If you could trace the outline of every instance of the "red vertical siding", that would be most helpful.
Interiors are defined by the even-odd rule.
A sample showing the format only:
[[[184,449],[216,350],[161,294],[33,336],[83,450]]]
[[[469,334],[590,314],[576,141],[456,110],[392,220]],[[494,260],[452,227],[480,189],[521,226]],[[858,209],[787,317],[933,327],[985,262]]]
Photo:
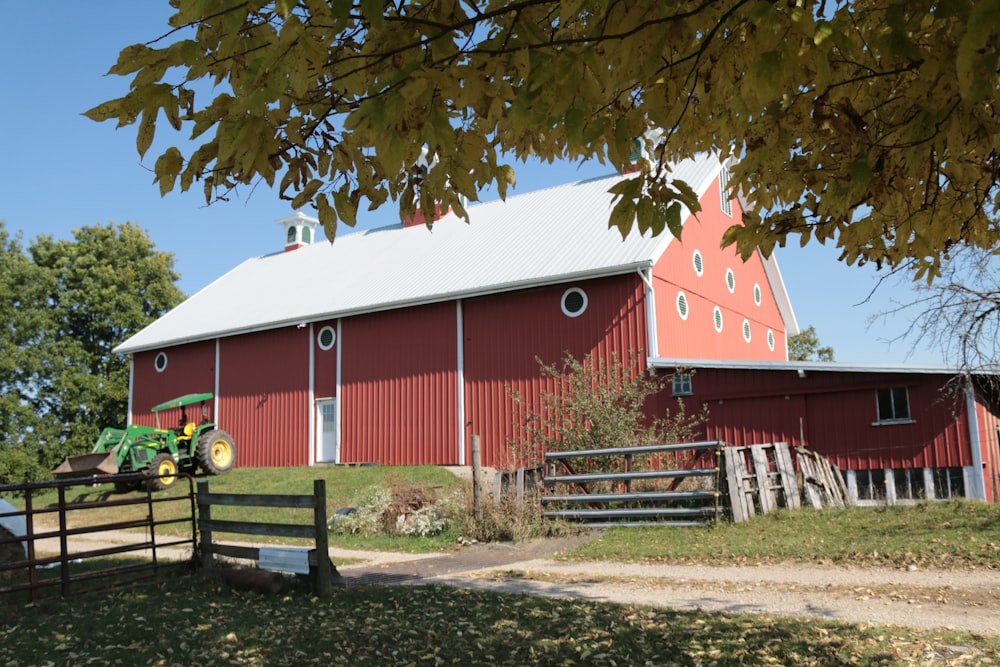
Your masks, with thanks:
[[[341,387],[341,461],[346,462],[376,462],[393,465],[412,464],[455,464],[458,460],[457,363],[457,315],[454,301],[349,318],[342,322],[343,345]]]
[[[132,414],[129,418],[131,422],[151,426],[155,424],[155,417],[148,411],[154,406],[181,395],[192,393],[215,392],[215,341],[204,341],[152,351],[136,353],[133,358],[132,398]],[[167,355],[167,365],[163,372],[157,372],[154,367],[154,360],[161,351]],[[163,422],[166,427],[176,424]],[[164,419],[175,417],[165,414]]]
[[[804,378],[789,370],[697,369],[693,379],[694,396],[688,398],[696,408],[702,403],[708,405],[709,419],[706,436],[736,446],[783,441],[793,446],[803,445],[828,457],[841,468],[858,470],[884,468],[955,467],[971,465],[969,432],[963,397],[948,393],[946,376],[918,374],[823,372],[809,371]],[[876,389],[907,386],[912,423],[877,425]],[[660,404],[672,400],[669,396],[660,396]]]
[[[220,376],[219,425],[233,436],[237,449],[237,466],[245,467],[298,466],[307,464],[310,444],[308,438],[309,406],[308,402],[309,340],[308,328],[287,328],[278,330],[252,333],[220,339]]]
[[[558,363],[568,351],[580,360],[588,353],[608,359],[613,352],[625,361],[634,353],[641,364],[646,356],[646,325],[643,282],[636,274],[581,282],[573,286],[582,288],[588,296],[588,307],[580,317],[569,318],[561,311],[561,298],[569,284],[488,296],[465,301],[463,311],[464,325],[466,412],[466,461],[471,460],[471,434],[480,434],[483,465],[504,467],[509,464],[507,443],[517,435],[515,424],[519,410],[511,395],[514,391],[527,402],[537,404],[544,387],[536,358],[547,364]]]
[[[340,341],[336,340],[334,346],[328,350],[324,350],[319,347],[316,339],[323,328],[330,326],[336,333],[337,327],[337,320],[316,322],[313,326],[313,344],[315,369],[314,380],[314,390],[316,398],[333,398],[337,395],[336,378],[337,352]]]
[[[685,224],[681,239],[674,239],[653,268],[659,357],[672,358],[752,360],[785,360],[787,356],[784,324],[766,276],[761,258],[757,252],[744,263],[733,247],[722,249],[719,241],[725,230],[740,220],[741,210],[738,201],[733,200],[733,217],[722,214],[717,180],[701,199],[703,210]],[[678,292],[683,292],[688,305],[687,318],[682,318],[677,307]],[[696,250],[702,255],[703,273],[696,273],[693,258]],[[714,312],[716,305],[721,309],[722,331],[716,331]],[[726,279],[728,269],[732,270],[735,279],[733,293],[729,290]],[[744,319],[750,324],[750,343],[745,340],[743,330]],[[754,296],[754,285],[760,287],[761,303],[757,305]],[[774,349],[769,349],[768,331],[773,335]]]
[[[979,430],[980,445],[982,453],[984,486],[987,502],[1000,502],[1000,418],[981,402],[977,401],[976,407]]]

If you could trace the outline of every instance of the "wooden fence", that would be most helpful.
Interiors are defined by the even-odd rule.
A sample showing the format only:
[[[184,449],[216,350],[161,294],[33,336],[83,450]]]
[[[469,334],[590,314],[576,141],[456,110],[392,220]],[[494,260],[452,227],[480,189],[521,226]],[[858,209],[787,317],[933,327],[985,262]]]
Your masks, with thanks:
[[[718,520],[721,512],[719,459],[723,443],[716,441],[670,444],[545,453],[545,493],[543,497],[543,517],[583,522],[595,527],[647,525],[651,523],[676,526],[701,525]],[[677,490],[686,479],[704,480],[699,489]],[[664,458],[695,465],[702,463],[699,467],[676,468],[664,462]],[[654,490],[634,490],[633,485],[638,482],[646,487],[662,485]],[[601,472],[578,472],[595,464]],[[565,493],[556,493],[557,488],[566,488]],[[621,469],[612,473],[607,470],[616,467]]]
[[[312,495],[210,493],[209,482],[199,481],[197,494],[200,540],[199,548],[203,567],[211,567],[216,556],[258,561],[262,566],[300,573],[299,564],[304,565],[310,573],[315,591],[320,594],[327,594],[331,589],[334,570],[328,555],[328,543],[325,480],[314,480]],[[286,524],[212,519],[212,506],[260,507],[313,509],[312,521],[308,524]],[[212,536],[218,532],[272,537],[302,538],[314,541],[316,547],[309,549],[259,547],[231,544],[215,544]]]

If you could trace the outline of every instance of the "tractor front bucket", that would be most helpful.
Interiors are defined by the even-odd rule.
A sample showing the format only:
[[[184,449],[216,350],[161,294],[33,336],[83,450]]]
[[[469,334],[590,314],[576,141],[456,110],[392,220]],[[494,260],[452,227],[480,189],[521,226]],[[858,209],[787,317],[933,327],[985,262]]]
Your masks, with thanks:
[[[87,477],[96,475],[117,474],[119,470],[115,453],[96,453],[72,456],[67,457],[61,464],[52,471],[56,478],[66,478]]]

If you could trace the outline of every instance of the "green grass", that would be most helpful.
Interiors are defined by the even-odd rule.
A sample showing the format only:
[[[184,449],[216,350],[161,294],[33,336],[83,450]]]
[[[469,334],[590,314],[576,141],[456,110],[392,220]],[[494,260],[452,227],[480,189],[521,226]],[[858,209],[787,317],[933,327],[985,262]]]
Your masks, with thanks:
[[[692,529],[664,528],[613,528],[566,557],[574,559],[599,559],[733,565],[775,563],[786,561],[825,563],[842,565],[899,567],[912,564],[924,568],[958,569],[971,567],[995,569],[1000,567],[1000,505],[966,501],[953,501],[944,503],[922,503],[912,506],[786,511],[780,511],[737,524],[721,523],[716,526]]]
[[[344,467],[336,466],[289,468],[251,468],[237,469],[220,476],[198,477],[194,481],[208,480],[211,492],[243,494],[312,494],[314,479],[326,480],[328,514],[353,505],[364,490],[375,485],[401,489],[410,487],[433,490],[442,495],[463,488],[464,482],[446,469],[435,466],[396,467],[380,466]],[[446,549],[456,543],[457,534],[445,533],[432,537],[401,537],[389,539],[381,535],[371,538],[330,535],[330,545],[350,548],[423,552]],[[307,524],[312,522],[312,510],[220,507],[213,509],[213,519],[242,520],[259,522]],[[144,503],[129,507],[98,509],[70,512],[70,526],[87,526],[121,521],[145,516],[148,510]],[[73,487],[67,490],[66,500],[69,505],[108,498],[112,499],[145,497],[145,491],[135,491],[125,494],[112,493],[111,485]],[[189,515],[189,503],[179,502],[156,502],[155,516],[158,521]],[[294,544],[303,542],[288,538],[268,538],[220,533],[218,537],[225,540]],[[169,490],[152,494],[155,499],[178,499],[188,494],[190,488],[183,478]],[[56,507],[58,494],[53,490],[33,496],[34,507]],[[190,524],[178,523],[157,528],[160,535],[190,535]],[[53,514],[39,516],[38,520],[45,525],[55,525],[57,520]],[[23,499],[9,499],[12,503],[23,508]]]
[[[192,576],[67,602],[47,601],[0,616],[0,665],[70,664],[149,665],[388,665],[832,665],[888,665],[926,663],[929,655],[964,659],[961,664],[996,664],[1000,651],[1000,638],[943,631],[922,631],[801,619],[685,612],[585,601],[572,601],[427,586],[346,588],[320,599],[298,591],[282,597],[232,591],[211,578]]]

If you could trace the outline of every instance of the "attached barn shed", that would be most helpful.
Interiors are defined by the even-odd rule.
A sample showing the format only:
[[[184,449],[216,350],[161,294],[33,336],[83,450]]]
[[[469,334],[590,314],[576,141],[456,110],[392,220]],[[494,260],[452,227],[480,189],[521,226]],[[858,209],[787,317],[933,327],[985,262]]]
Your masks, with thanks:
[[[706,439],[718,439],[732,446],[782,442],[821,453],[844,471],[849,491],[861,503],[893,502],[964,497],[1000,502],[1000,423],[994,401],[973,382],[951,367],[902,365],[852,364],[829,362],[758,362],[652,358],[648,364],[662,373],[678,373],[671,396],[661,395],[660,411],[679,397],[695,409],[704,404],[709,410]]]

